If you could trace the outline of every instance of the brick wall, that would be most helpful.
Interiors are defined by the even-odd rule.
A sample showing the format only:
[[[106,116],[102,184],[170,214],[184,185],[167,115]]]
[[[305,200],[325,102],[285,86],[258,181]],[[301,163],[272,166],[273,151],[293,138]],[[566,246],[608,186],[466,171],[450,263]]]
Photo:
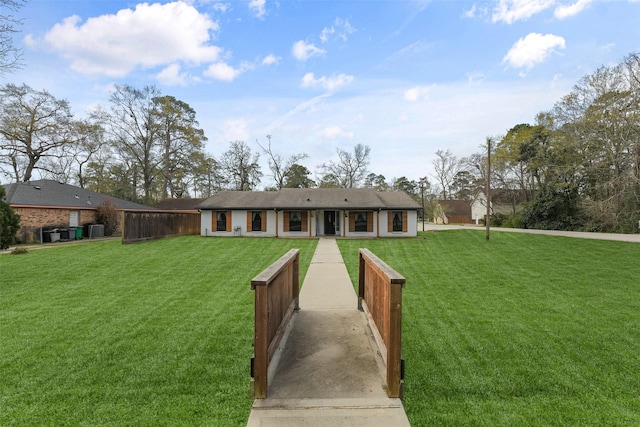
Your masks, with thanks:
[[[72,211],[78,211],[78,224],[83,225],[89,223],[95,223],[95,218],[96,214],[95,210],[87,210],[56,208],[22,207],[13,207],[13,210],[20,215],[20,223],[21,227],[17,234],[18,239],[23,242],[29,242],[39,240],[39,229],[42,227],[46,228],[61,227],[69,227],[70,223],[70,215]]]

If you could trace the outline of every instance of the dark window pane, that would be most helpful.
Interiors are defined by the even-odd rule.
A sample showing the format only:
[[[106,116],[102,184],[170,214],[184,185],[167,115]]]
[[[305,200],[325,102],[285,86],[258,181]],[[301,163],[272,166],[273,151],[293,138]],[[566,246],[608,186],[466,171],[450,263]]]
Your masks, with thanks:
[[[393,218],[392,223],[393,231],[396,232],[401,232],[403,228],[402,221],[402,214],[403,213],[395,211],[397,212],[393,212]]]
[[[355,217],[355,231],[358,232],[366,232],[367,230],[367,213],[365,212],[356,212]]]
[[[289,230],[292,231],[302,231],[302,220],[301,211],[290,211],[289,216]]]
[[[224,211],[218,211],[217,214],[217,231],[226,231],[226,212]]]
[[[262,222],[261,211],[253,211],[252,214],[252,231],[262,231],[261,226],[262,226]]]

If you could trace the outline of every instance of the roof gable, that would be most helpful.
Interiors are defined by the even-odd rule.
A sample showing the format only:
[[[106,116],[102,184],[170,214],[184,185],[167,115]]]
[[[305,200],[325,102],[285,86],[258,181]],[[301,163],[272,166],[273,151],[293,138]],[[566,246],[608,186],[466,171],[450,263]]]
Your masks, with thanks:
[[[451,216],[456,216],[471,215],[471,202],[467,200],[439,200],[438,203],[445,208],[445,214]]]

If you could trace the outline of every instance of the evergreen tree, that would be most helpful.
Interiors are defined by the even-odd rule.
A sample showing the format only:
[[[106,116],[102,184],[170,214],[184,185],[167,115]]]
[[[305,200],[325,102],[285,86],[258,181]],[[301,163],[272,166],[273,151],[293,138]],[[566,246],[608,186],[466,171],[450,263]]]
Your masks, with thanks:
[[[14,212],[14,211],[5,200],[6,194],[4,187],[0,186],[0,249],[6,249],[9,245],[14,243],[16,234],[20,227],[20,216]]]

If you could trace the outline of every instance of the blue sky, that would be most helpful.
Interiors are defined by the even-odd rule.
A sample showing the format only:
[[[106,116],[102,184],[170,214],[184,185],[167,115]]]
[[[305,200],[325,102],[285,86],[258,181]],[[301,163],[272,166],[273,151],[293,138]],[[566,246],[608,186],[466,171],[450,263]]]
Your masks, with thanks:
[[[388,178],[432,176],[435,151],[449,149],[459,158],[479,151],[487,136],[499,137],[517,123],[533,123],[538,112],[549,110],[583,76],[603,65],[613,65],[632,52],[640,51],[640,0],[489,0],[479,1],[279,0],[222,1],[208,0],[142,2],[110,0],[31,0],[20,12],[25,22],[15,42],[25,49],[26,68],[1,78],[6,82],[24,83],[70,101],[79,116],[97,104],[108,105],[109,91],[114,84],[155,85],[163,92],[191,104],[208,139],[206,151],[216,156],[227,150],[229,141],[242,140],[257,152],[256,138],[263,143],[270,134],[273,148],[284,157],[303,151],[310,156],[302,163],[315,173],[321,163],[335,160],[337,147],[351,151],[357,143],[371,146],[370,171]],[[262,184],[271,185],[267,175]]]

